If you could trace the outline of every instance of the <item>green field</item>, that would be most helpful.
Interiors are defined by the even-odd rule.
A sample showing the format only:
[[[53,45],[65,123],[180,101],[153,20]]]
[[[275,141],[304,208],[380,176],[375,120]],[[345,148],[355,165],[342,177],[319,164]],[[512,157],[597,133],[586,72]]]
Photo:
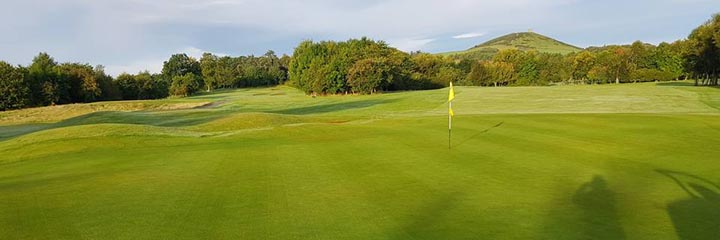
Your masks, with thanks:
[[[447,89],[393,93],[365,96],[332,96],[312,98],[288,87],[229,90],[190,98],[69,105],[0,113],[0,239],[713,239],[720,235],[720,177],[720,88],[693,87],[687,82],[615,85],[493,88],[457,87],[452,149],[448,150],[446,106]]]

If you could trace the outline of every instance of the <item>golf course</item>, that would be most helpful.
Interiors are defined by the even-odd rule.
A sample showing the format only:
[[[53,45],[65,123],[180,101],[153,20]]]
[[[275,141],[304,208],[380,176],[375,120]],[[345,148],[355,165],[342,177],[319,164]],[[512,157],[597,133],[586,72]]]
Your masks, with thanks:
[[[448,147],[448,88],[366,95],[336,95],[312,97],[288,86],[223,90],[182,98],[60,105],[0,112],[0,239],[713,239],[720,235],[720,150],[717,142],[720,131],[720,88],[694,86],[691,81],[652,83],[534,87],[455,87],[454,113],[451,143]]]

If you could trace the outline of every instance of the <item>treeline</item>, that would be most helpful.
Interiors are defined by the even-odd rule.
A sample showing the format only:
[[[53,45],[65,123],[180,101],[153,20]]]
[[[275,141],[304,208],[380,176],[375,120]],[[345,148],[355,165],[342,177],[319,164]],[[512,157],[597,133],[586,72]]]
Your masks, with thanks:
[[[284,55],[279,59],[272,50],[260,57],[250,56],[233,57],[225,56],[219,57],[206,52],[199,62],[201,71],[201,75],[208,91],[217,88],[233,88],[244,87],[267,86],[282,84],[288,79],[288,66],[290,62],[290,56]]]
[[[87,64],[71,63],[58,63],[46,53],[40,53],[28,67],[18,66],[13,66],[5,62],[0,61],[0,110],[14,109],[32,106],[40,106],[71,103],[91,102],[105,100],[114,100],[119,98],[119,91],[114,85],[112,77],[104,73],[103,66],[93,67]]]
[[[683,41],[683,54],[685,61],[685,68],[692,76],[696,80],[695,84],[712,85],[720,85],[719,79],[720,77],[720,14],[716,14],[713,18],[704,24],[693,30],[687,40]]]
[[[516,50],[502,50],[490,60],[474,62],[466,78],[459,84],[483,86],[539,86],[553,84],[572,84],[585,83],[589,84],[606,83],[616,83],[675,80],[686,76],[683,66],[683,61],[680,41],[672,44],[663,43],[657,46],[640,42],[636,42],[631,45],[623,46],[609,46],[598,48],[590,48],[581,52],[566,55],[543,53],[533,51],[527,52]]]
[[[272,51],[268,51],[264,56],[219,57],[206,52],[199,61],[182,53],[173,55],[163,64],[162,73],[152,74],[146,71],[135,74],[124,73],[114,78],[106,74],[101,64],[93,68],[90,64],[70,63],[58,63],[46,53],[39,53],[28,67],[16,66],[0,61],[0,110],[18,109],[28,107],[115,100],[135,100],[164,98],[171,95],[180,96],[188,96],[203,90],[208,91],[219,88],[266,86],[281,84],[287,80],[287,67],[290,61],[288,56],[278,58]]]
[[[590,84],[665,81],[691,78],[698,80],[698,84],[717,85],[720,74],[720,30],[720,15],[715,15],[711,20],[694,30],[686,40],[654,45],[637,41],[630,45],[618,45],[588,48],[580,52],[565,55],[515,50],[501,50],[489,60],[453,59],[446,57],[421,53],[405,53],[390,47],[383,42],[377,42],[366,38],[349,40],[344,42],[325,41],[321,42],[304,41],[296,48],[289,69],[291,84],[307,93],[329,94],[348,93],[370,94],[378,91],[427,89],[447,86],[450,81],[463,85],[486,86],[542,86],[554,84]]]
[[[289,65],[289,84],[307,93],[324,94],[345,94],[350,93],[369,94],[381,91],[428,89],[444,87],[450,79],[441,76],[441,74],[461,74],[455,67],[456,63],[427,54],[409,54],[388,46],[385,42],[363,38],[350,40],[342,42],[328,41],[319,42],[304,41],[296,47]]]
[[[409,54],[390,47],[383,43],[364,38],[338,42],[329,41],[319,42],[304,41],[296,48],[290,64],[290,84],[308,93],[327,94],[350,93],[368,94],[380,91],[429,89],[447,86],[450,81],[463,85],[486,86],[540,86],[562,83],[615,83],[672,80],[687,76],[684,66],[683,50],[684,42],[678,42],[671,44],[664,43],[657,46],[640,42],[625,46],[610,46],[588,49],[581,52],[566,55],[523,51],[510,49],[500,51],[490,60],[479,61],[466,59],[458,60],[437,55],[415,52]]]
[[[695,79],[697,85],[718,85],[720,74],[720,28],[720,15],[714,15],[712,19],[692,31],[687,39],[669,43],[662,43],[656,46],[638,41],[630,45],[597,47],[591,47],[580,52],[565,55],[509,50],[501,51],[490,60],[473,62],[469,72],[461,84],[483,86],[516,86],[543,85],[563,83],[575,84],[580,83],[592,84],[597,83],[617,83],[676,80],[681,79]]]

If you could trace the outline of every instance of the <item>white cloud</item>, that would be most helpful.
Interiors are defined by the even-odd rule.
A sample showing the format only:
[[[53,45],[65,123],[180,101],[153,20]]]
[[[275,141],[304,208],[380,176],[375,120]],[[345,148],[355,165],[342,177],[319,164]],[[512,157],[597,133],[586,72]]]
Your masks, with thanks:
[[[228,54],[222,53],[217,53],[200,49],[192,46],[188,46],[175,51],[167,52],[156,57],[152,58],[148,58],[143,60],[133,61],[127,64],[111,65],[106,66],[106,73],[112,76],[118,76],[119,74],[126,73],[134,74],[143,71],[147,71],[151,73],[160,73],[163,65],[166,60],[169,59],[172,54],[183,53],[187,54],[187,55],[196,59],[200,59],[204,53],[208,52],[218,56],[228,56]]]
[[[112,76],[116,77],[123,73],[135,74],[142,71],[147,71],[151,73],[161,73],[163,62],[167,59],[159,58],[156,59],[150,59],[135,61],[131,62],[127,64],[115,65],[109,65],[105,67],[106,73]]]
[[[487,33],[464,33],[466,34],[462,34],[454,36],[451,38],[457,39],[461,39],[474,38],[483,36]]]
[[[389,45],[403,51],[409,52],[412,51],[422,50],[424,46],[436,40],[434,39],[401,39],[397,40],[389,41]]]
[[[200,49],[195,47],[190,46],[182,49],[176,52],[177,53],[184,53],[191,57],[192,57],[199,60],[205,52],[210,53],[211,53],[217,56],[229,56],[229,54],[223,53],[218,53]]]

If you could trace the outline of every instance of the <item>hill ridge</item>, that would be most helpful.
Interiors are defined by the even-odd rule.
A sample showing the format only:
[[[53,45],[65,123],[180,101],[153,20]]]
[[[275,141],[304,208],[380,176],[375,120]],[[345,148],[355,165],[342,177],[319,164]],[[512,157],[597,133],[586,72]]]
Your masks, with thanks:
[[[451,56],[455,58],[480,59],[488,59],[501,50],[508,49],[516,49],[524,51],[535,51],[547,53],[557,53],[564,54],[581,51],[582,48],[569,44],[535,32],[516,32],[503,35],[474,46],[466,50],[444,53],[440,53],[440,55]]]

